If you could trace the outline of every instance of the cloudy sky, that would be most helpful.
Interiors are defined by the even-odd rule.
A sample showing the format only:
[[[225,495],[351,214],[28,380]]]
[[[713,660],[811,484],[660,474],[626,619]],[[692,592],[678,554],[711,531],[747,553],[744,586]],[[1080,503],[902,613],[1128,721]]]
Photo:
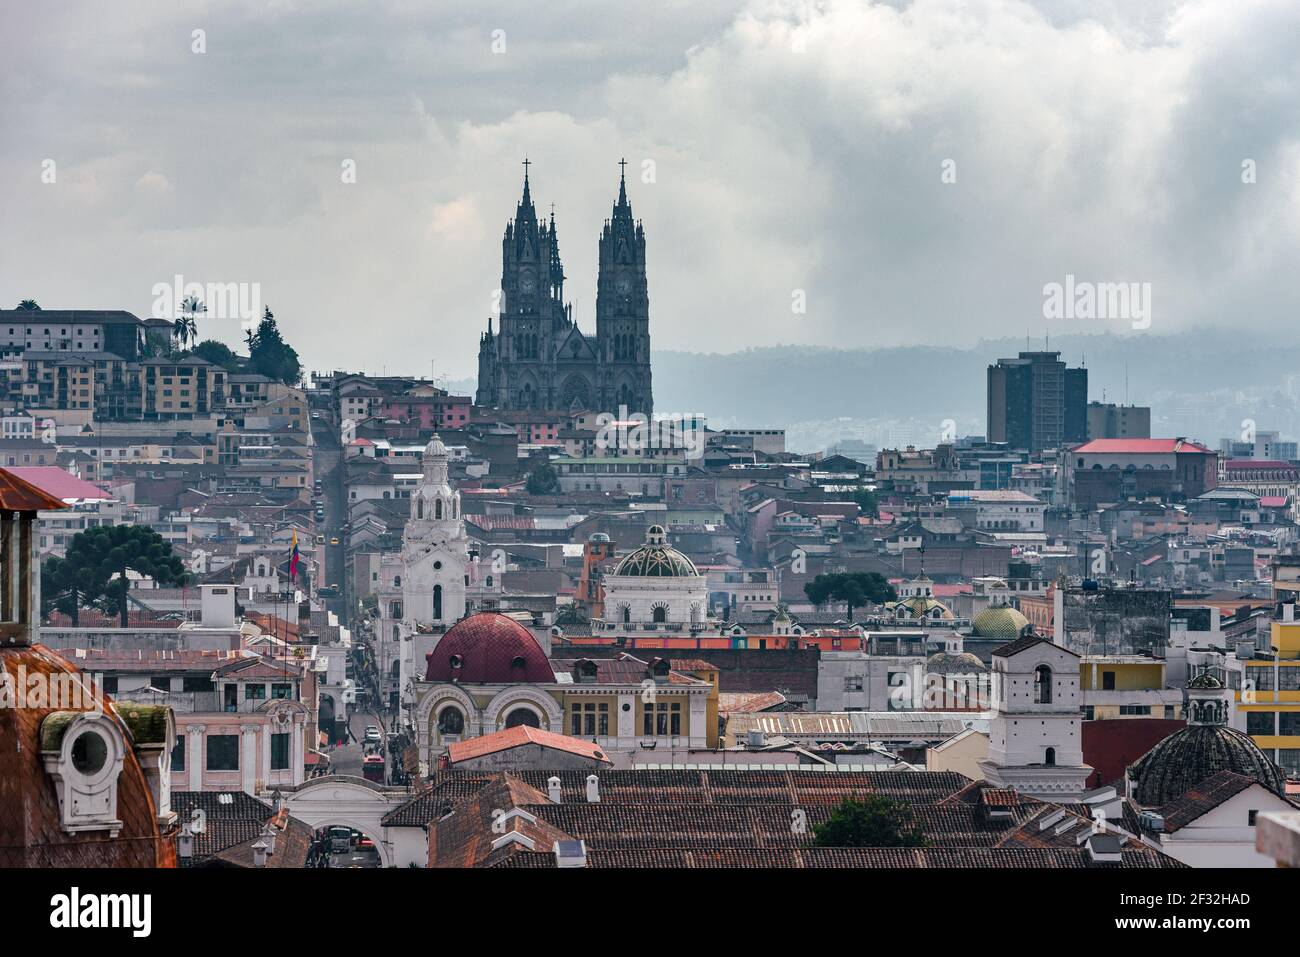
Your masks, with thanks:
[[[309,367],[469,376],[500,275],[500,234],[518,199],[525,154],[541,210],[553,203],[578,324],[593,328],[597,232],[616,194],[619,157],[629,160],[629,196],[648,233],[652,331],[655,347],[720,352],[780,343],[846,346],[976,342],[979,338],[1132,329],[1125,317],[1046,319],[1043,286],[1064,281],[1151,283],[1151,333],[1219,325],[1286,333],[1295,329],[1300,234],[1300,5],[1291,0],[1148,2],[1141,0],[898,0],[892,3],[747,0],[472,2],[297,0],[151,3],[53,2],[0,7],[0,304],[36,297],[45,308],[121,308],[148,316],[156,282],[255,282]],[[199,333],[237,343],[237,321],[207,319]]]

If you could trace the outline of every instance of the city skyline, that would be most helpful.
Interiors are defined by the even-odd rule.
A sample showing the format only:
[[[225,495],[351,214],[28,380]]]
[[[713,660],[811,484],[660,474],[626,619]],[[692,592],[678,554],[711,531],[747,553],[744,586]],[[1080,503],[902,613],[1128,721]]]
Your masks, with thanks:
[[[1124,5],[1002,3],[875,5],[723,2],[628,10],[618,24],[581,16],[579,4],[532,12],[482,3],[471,9],[381,5],[358,26],[339,4],[271,8],[122,5],[111,17],[92,5],[5,13],[6,126],[15,132],[0,148],[0,198],[23,229],[0,229],[0,299],[37,298],[47,309],[123,307],[147,317],[154,285],[181,274],[197,282],[256,283],[292,338],[311,340],[307,364],[472,376],[476,334],[493,310],[495,242],[517,196],[520,160],[530,157],[536,191],[562,224],[577,324],[594,326],[595,244],[622,156],[628,160],[629,196],[654,238],[647,254],[658,349],[722,353],[777,343],[857,347],[1096,332],[1162,333],[1234,323],[1279,331],[1300,302],[1287,279],[1300,242],[1296,129],[1290,106],[1300,85],[1284,37],[1295,32],[1297,12],[1284,3],[1253,3],[1250,18],[1212,3],[1158,3],[1132,12]],[[1045,318],[1049,285],[1146,284],[1149,315]],[[200,334],[240,342],[235,325],[201,319]],[[361,343],[348,340],[355,323],[374,311],[385,317]],[[427,339],[427,356],[411,357],[411,337]]]

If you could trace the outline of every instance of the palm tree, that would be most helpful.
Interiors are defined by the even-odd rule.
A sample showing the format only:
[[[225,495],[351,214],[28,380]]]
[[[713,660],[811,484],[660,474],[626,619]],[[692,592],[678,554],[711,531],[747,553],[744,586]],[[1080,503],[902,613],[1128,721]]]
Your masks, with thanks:
[[[23,299],[16,308],[20,311],[40,311],[41,308],[35,299]]]
[[[187,344],[197,341],[197,325],[195,319],[197,314],[206,312],[206,305],[195,296],[189,296],[181,303],[182,315],[175,320],[173,334],[183,349]]]

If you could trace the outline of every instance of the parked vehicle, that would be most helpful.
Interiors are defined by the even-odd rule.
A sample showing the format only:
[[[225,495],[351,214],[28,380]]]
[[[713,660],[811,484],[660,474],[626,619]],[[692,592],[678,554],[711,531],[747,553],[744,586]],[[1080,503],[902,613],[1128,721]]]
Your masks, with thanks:
[[[341,826],[336,826],[329,829],[329,839],[331,852],[336,853],[346,853],[351,851],[352,847],[352,832],[350,828]]]

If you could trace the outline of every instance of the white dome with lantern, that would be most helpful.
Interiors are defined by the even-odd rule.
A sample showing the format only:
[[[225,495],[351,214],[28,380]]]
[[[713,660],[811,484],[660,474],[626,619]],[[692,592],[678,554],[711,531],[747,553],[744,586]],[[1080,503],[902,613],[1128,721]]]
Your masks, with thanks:
[[[686,555],[669,545],[665,528],[658,524],[648,527],[646,542],[623,558],[604,582],[605,596],[606,630],[661,630],[676,627],[686,629],[703,627],[707,606],[707,581]]]

